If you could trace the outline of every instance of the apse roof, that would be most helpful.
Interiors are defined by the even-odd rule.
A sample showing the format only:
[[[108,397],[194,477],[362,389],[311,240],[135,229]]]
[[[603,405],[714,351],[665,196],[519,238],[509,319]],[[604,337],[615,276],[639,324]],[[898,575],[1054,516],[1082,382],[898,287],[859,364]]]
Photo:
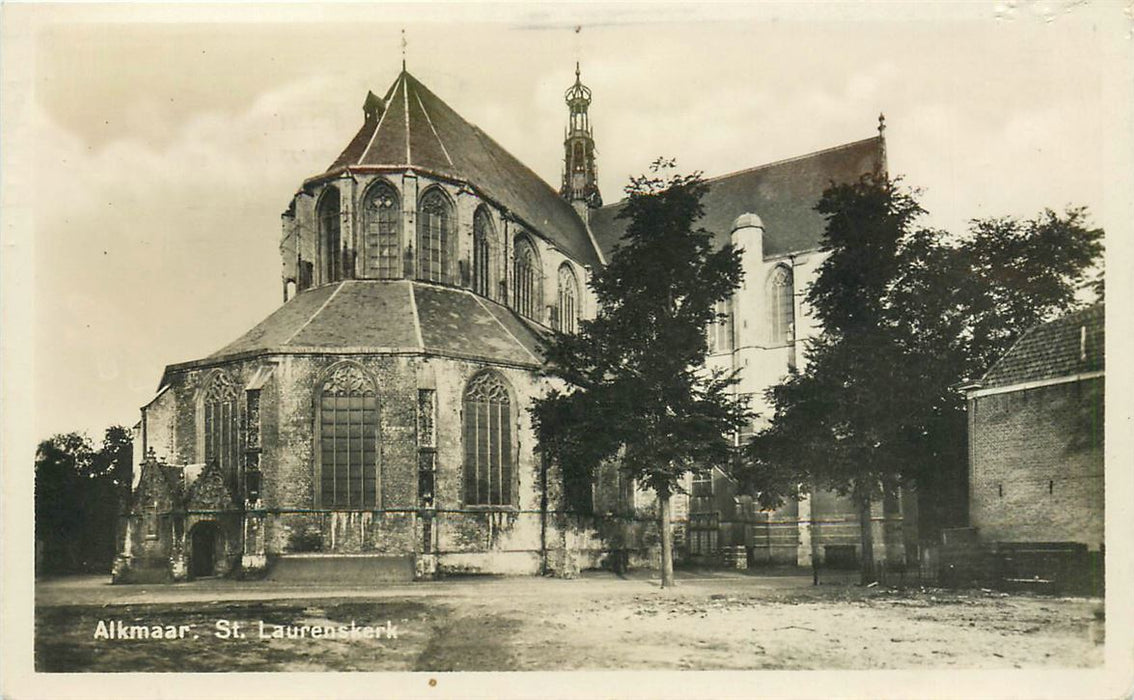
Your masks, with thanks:
[[[824,219],[814,208],[830,183],[847,183],[857,181],[862,175],[884,169],[884,142],[881,135],[814,153],[708,179],[709,190],[702,201],[705,213],[698,224],[713,233],[715,243],[720,247],[729,241],[734,220],[743,213],[757,213],[764,225],[763,250],[765,258],[818,249],[825,227]],[[624,234],[627,222],[616,217],[625,204],[624,200],[593,211],[589,221],[592,232],[607,259]]]
[[[402,71],[381,102],[368,96],[363,126],[324,175],[347,168],[413,168],[467,183],[514,214],[525,223],[548,238],[568,255],[583,264],[598,264],[598,256],[584,224],[569,203],[562,199],[549,185],[475,125],[471,124],[407,72]]]
[[[1102,303],[1030,329],[987,372],[978,388],[984,389],[1065,377],[1105,370],[1105,311]]]
[[[507,307],[482,298],[467,290],[407,280],[351,280],[318,287],[298,294],[250,330],[206,359],[170,366],[170,370],[261,354],[305,354],[309,353],[360,354],[427,354],[537,368],[542,362],[542,333]]]

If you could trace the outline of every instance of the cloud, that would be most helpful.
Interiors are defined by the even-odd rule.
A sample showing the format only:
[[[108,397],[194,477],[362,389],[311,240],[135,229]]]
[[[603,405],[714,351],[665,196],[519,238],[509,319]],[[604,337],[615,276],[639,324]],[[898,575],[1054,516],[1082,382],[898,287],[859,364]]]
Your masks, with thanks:
[[[63,32],[49,48],[58,55],[36,84],[39,95],[21,120],[35,125],[35,176],[5,183],[9,194],[20,188],[35,211],[38,414],[46,431],[133,421],[165,364],[206,355],[250,327],[279,303],[278,218],[298,184],[332,161],[361,123],[360,105],[367,87],[381,93],[397,71],[397,26],[220,25],[216,32],[195,25]],[[1117,131],[1129,132],[1130,81],[1102,80],[1098,32],[1086,23],[1027,26],[1021,21],[975,24],[871,22],[695,22],[587,27],[583,34],[583,78],[595,92],[591,112],[597,138],[600,180],[607,201],[618,199],[628,176],[640,172],[658,155],[677,156],[681,167],[716,175],[872,136],[879,110],[887,112],[890,170],[927,189],[925,201],[939,224],[957,229],[969,216],[1034,213],[1072,201],[1093,206],[1103,226],[1130,226],[1114,194],[1115,164],[1129,166],[1111,146]],[[440,24],[411,28],[411,70],[433,90],[556,187],[559,182],[566,108],[561,94],[573,79],[573,33],[518,31],[503,25],[471,27]],[[1129,77],[1128,62],[1111,77]],[[78,37],[88,42],[69,54]]]
[[[157,144],[144,132],[96,146],[66,128],[41,109],[33,106],[32,120],[36,127],[38,187],[34,188],[38,367],[36,381],[39,396],[61,397],[41,405],[41,433],[80,427],[95,432],[100,422],[136,420],[136,409],[154,387],[165,364],[208,354],[248,328],[279,303],[278,254],[279,216],[299,182],[330,161],[357,123],[345,123],[353,114],[330,114],[325,101],[339,86],[332,80],[307,79],[262,94],[242,113],[200,112],[188,115],[168,138]]]

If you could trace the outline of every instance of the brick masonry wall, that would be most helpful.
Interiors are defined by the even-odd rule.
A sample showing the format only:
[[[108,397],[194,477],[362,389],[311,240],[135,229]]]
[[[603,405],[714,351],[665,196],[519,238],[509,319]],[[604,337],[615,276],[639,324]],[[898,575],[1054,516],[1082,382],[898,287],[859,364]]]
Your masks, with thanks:
[[[374,175],[354,174],[358,181],[340,179],[326,184],[339,190],[344,214],[341,234],[347,248],[353,252],[356,262],[355,276],[364,278],[372,276],[366,265],[368,254],[364,232],[363,205],[369,186],[379,180],[390,186],[398,193],[402,216],[400,251],[412,257],[417,249],[416,207],[421,195],[430,187],[440,187],[454,205],[454,235],[450,245],[450,278],[452,283],[470,287],[472,282],[462,281],[459,264],[471,271],[473,222],[475,212],[482,207],[489,215],[493,226],[491,286],[488,298],[511,304],[513,237],[526,231],[536,246],[541,266],[541,292],[544,307],[557,303],[557,270],[564,261],[570,261],[579,283],[578,312],[593,318],[595,302],[593,294],[587,286],[588,271],[547,241],[539,231],[505,219],[497,205],[483,199],[467,186],[421,174],[411,177],[394,174]],[[322,190],[311,196],[298,196],[293,199],[296,209],[294,218],[284,218],[283,237],[289,244],[280,250],[283,257],[282,276],[286,279],[297,276],[295,261],[296,248],[304,261],[313,263],[317,283],[322,270],[318,239],[319,226],[316,217],[316,205]],[[500,281],[507,281],[508,297],[502,298]],[[546,321],[546,309],[540,307],[537,320]]]
[[[970,473],[970,519],[984,542],[1079,542],[1096,551],[1104,541],[1103,524],[1104,493],[1103,422],[1104,379],[1098,378],[973,398],[969,401],[971,448]]]
[[[436,359],[428,360],[437,391],[437,446],[436,507],[442,511],[437,520],[437,546],[442,570],[527,570],[537,565],[540,542],[540,461],[534,451],[535,442],[529,409],[533,399],[542,390],[530,371],[501,367],[492,368],[508,383],[513,403],[514,437],[514,509],[465,508],[463,495],[464,455],[462,422],[464,390],[469,380],[488,366],[479,363]],[[466,555],[477,552],[494,552],[496,557],[470,557]],[[549,523],[548,542],[554,542],[556,536]]]
[[[462,442],[463,393],[470,378],[489,366],[481,363],[420,356],[310,354],[239,360],[214,368],[188,369],[176,374],[154,417],[167,429],[154,432],[165,456],[172,464],[189,465],[202,459],[199,394],[215,371],[225,371],[239,389],[247,385],[258,368],[273,363],[273,374],[261,389],[261,505],[268,511],[263,528],[263,553],[315,552],[419,554],[423,547],[421,525],[417,512],[325,512],[315,499],[315,408],[318,386],[335,367],[346,360],[362,368],[377,387],[379,411],[379,502],[376,510],[415,511],[418,507],[417,394],[422,387],[437,390],[436,494],[435,545],[442,570],[535,572],[541,565],[541,538],[555,555],[552,567],[574,568],[565,549],[599,547],[575,518],[558,515],[550,518],[541,537],[540,498],[540,468],[529,410],[533,398],[542,391],[542,385],[528,369],[493,367],[509,384],[513,401],[515,507],[511,508],[467,508],[463,500],[464,449]],[[549,469],[549,508],[554,512],[564,509],[557,471]],[[244,397],[241,393],[238,408],[243,427]]]
[[[377,388],[379,412],[379,509],[414,509],[417,485],[416,416],[416,358],[387,355],[350,356],[312,355],[280,357],[271,382],[275,386],[262,395],[262,422],[264,451],[260,462],[263,473],[263,501],[266,509],[315,510],[315,404],[318,386],[332,369],[345,359],[362,368]],[[363,518],[359,515],[311,513],[298,512],[269,518],[267,525],[267,550],[272,553],[311,550],[350,552],[413,552],[413,535],[405,515]]]

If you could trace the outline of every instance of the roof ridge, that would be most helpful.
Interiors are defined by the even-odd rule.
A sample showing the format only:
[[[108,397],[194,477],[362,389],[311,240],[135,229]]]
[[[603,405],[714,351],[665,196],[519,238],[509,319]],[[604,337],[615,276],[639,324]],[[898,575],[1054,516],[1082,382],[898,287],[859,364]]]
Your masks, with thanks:
[[[423,91],[430,97],[446,108],[462,122],[471,128],[476,138],[485,140],[498,151],[505,154],[542,184],[559,199],[558,192],[545,180],[537,173],[523,162],[476,124],[468,120],[451,106],[422,83],[411,76],[416,84],[415,89]],[[496,154],[491,151],[487,152],[495,161]]]
[[[871,141],[882,141],[879,135],[866,138],[793,157],[783,159],[744,169],[708,178],[704,181],[710,182],[765,169],[811,158],[859,146]]]
[[[581,220],[590,242],[594,248],[598,257],[599,262],[603,266],[607,265],[606,257],[601,248],[591,228],[588,218],[578,217]]]
[[[304,180],[304,187],[355,167],[383,167],[428,172],[430,176],[467,184],[481,195],[512,214],[524,227],[537,232],[581,264],[602,264],[603,254],[596,232],[589,231],[583,217],[558,194],[557,190],[531,167],[466,118],[407,71],[403,70],[386,92],[387,107],[374,125],[365,127],[356,137],[361,143],[350,150],[350,156],[360,151],[361,157],[343,159],[321,174]],[[418,139],[417,149],[412,146],[415,132]],[[401,125],[395,111],[402,109]],[[409,99],[409,91],[414,91],[414,102]],[[429,140],[432,135],[437,149]]]
[[[1088,317],[1100,312],[1104,312],[1104,331],[1105,329],[1105,302],[1098,302],[1089,306],[1069,312],[1057,318],[1036,324],[1025,331],[996,360],[980,378],[980,384],[984,384],[992,380],[996,380],[997,373],[1006,365],[1010,366],[1016,359],[1016,353],[1036,336],[1041,335],[1055,327],[1060,326],[1075,325],[1087,319],[1081,317]]]
[[[1008,348],[1004,353],[997,358],[981,377],[979,383],[983,385],[987,382],[1006,361],[1021,344],[1039,329],[1047,325],[1046,322],[1033,326],[1020,335]]]
[[[502,172],[509,172],[518,169],[522,170],[525,176],[538,183],[553,198],[564,214],[570,217],[575,224],[579,226],[586,244],[591,248],[596,260],[603,261],[601,249],[591,235],[586,224],[571,205],[561,198],[557,190],[534,170],[521,160],[478,125],[470,121],[425,85],[411,75],[409,79],[413,81],[415,91],[424,94],[448,112],[460,123],[467,126],[472,136],[481,142],[483,153],[489,158],[496,169]],[[550,240],[554,240],[544,229],[543,221],[526,221],[528,228],[534,228]],[[423,104],[423,110],[432,128],[434,122]],[[513,209],[512,213],[521,219],[528,218]],[[484,190],[490,197],[497,198],[492,191]],[[583,251],[570,251],[572,258]],[[564,241],[557,241],[557,245],[563,246]],[[450,161],[453,168],[458,167]]]
[[[414,330],[419,347],[424,351],[426,347],[424,342],[424,338],[421,326],[421,322],[417,306],[415,292],[415,288],[413,280],[407,280],[408,292],[410,304],[411,316],[413,320]]]
[[[404,69],[399,77],[402,84],[404,123],[406,163],[408,164],[412,163],[411,138],[410,120],[408,96],[408,81],[409,75]]]
[[[383,99],[387,104],[387,108],[390,99],[391,99],[400,81],[397,77],[394,82],[390,86],[387,91]],[[400,79],[400,73],[399,76]]]
[[[319,307],[312,313],[310,317],[291,334],[282,344],[283,346],[287,345],[321,313],[328,305],[335,296],[342,290],[346,283],[346,279],[338,282],[338,286]]]
[[[383,123],[389,111],[389,101],[396,89],[398,82],[397,81],[388,89],[386,97],[383,99],[384,105],[383,112],[377,123],[365,148],[358,159],[358,164],[360,164],[365,160],[371,149]]]
[[[1063,316],[1053,320],[1049,323],[1055,323],[1055,322],[1103,312],[1105,307],[1105,301],[1100,301],[1078,309],[1074,310]]]
[[[460,289],[473,298],[478,304],[505,332],[510,337],[531,357],[538,363],[541,360],[513,333],[504,324],[484,303],[480,296],[466,289]]]
[[[453,161],[434,125],[431,117],[421,98],[420,94],[415,89],[415,97],[425,117],[430,129],[441,148],[450,166],[454,167]]]
[[[879,135],[870,137],[811,152],[797,156],[782,159],[743,169],[730,172],[704,179],[705,184],[770,168],[804,160],[823,155],[853,148],[871,141],[882,140]],[[617,201],[599,208],[600,210],[611,209],[627,202],[625,197]]]

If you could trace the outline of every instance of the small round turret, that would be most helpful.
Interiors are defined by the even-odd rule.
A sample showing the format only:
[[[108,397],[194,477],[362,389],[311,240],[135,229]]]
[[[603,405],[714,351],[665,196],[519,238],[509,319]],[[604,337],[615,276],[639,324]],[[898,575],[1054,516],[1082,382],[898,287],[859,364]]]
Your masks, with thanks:
[[[731,241],[733,246],[741,250],[741,265],[744,275],[742,287],[735,292],[732,300],[735,328],[735,343],[738,348],[757,345],[761,342],[759,333],[762,304],[762,296],[759,292],[764,272],[763,251],[763,238],[765,231],[761,218],[755,213],[747,212],[734,219]]]
[[[751,212],[742,214],[735,219],[732,228],[733,231],[744,228],[753,227],[763,230],[764,226],[761,219],[757,214]]]
[[[731,233],[731,241],[734,246],[743,250],[743,259],[742,264],[746,270],[752,265],[755,269],[762,265],[763,259],[763,236],[765,232],[763,222],[757,214],[749,212],[737,217],[734,221]]]

